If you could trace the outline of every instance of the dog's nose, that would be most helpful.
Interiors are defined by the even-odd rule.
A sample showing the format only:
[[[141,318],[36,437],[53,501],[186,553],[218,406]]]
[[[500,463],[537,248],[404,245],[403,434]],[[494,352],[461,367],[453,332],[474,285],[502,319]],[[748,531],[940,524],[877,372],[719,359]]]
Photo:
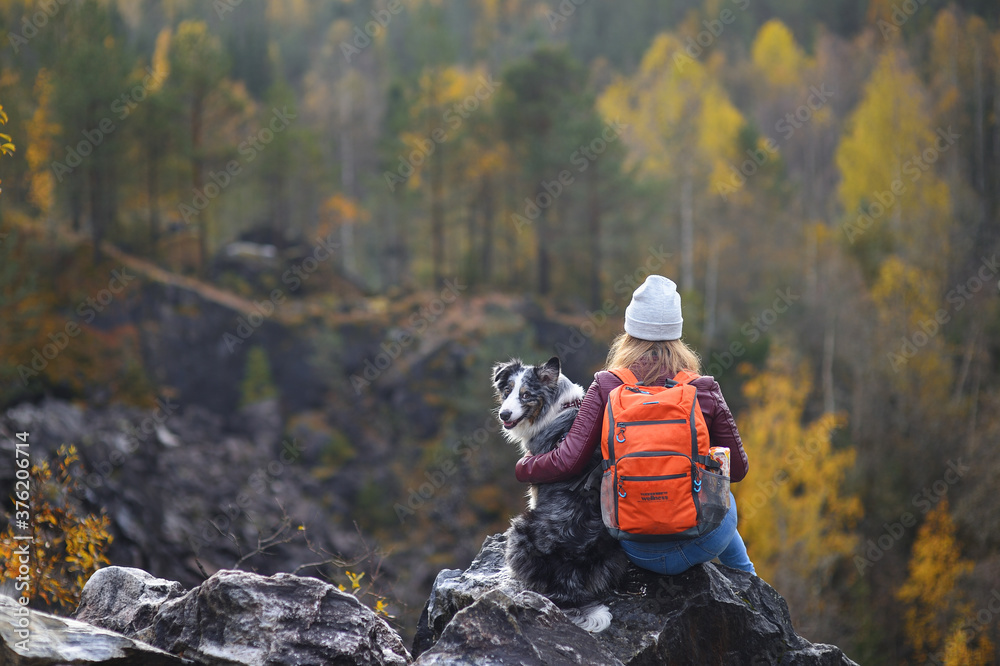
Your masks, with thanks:
[[[499,416],[501,420],[505,421],[509,421],[511,416],[511,411],[509,410],[504,410],[500,412]]]

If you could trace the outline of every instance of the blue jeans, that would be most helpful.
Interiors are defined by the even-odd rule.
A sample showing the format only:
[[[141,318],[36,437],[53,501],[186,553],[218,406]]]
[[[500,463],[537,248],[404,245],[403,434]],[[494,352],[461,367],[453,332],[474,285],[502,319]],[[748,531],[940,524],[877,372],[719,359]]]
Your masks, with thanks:
[[[730,492],[730,508],[722,523],[711,532],[691,540],[675,542],[640,542],[624,540],[620,542],[629,559],[638,566],[661,574],[676,575],[695,565],[710,561],[717,557],[723,565],[755,574],[755,569],[747,554],[746,547],[737,530],[737,512],[735,499]]]

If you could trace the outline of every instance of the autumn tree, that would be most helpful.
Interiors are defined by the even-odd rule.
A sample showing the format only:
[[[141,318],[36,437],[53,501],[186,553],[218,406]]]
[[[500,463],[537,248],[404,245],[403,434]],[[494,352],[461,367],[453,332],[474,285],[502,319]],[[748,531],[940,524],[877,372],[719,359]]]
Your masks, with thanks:
[[[973,570],[973,563],[962,556],[954,524],[949,511],[949,502],[945,497],[928,514],[918,530],[908,568],[908,577],[896,593],[897,599],[905,606],[904,616],[907,641],[913,651],[912,663],[924,664],[931,653],[944,650],[951,653],[952,664],[960,651],[968,653],[967,635],[952,635],[973,612],[959,582]]]
[[[127,83],[133,60],[123,41],[116,9],[96,0],[87,0],[81,4],[69,6],[57,16],[64,28],[63,44],[55,50],[55,61],[52,66],[56,113],[54,119],[62,129],[59,142],[65,149],[57,152],[57,159],[51,165],[57,188],[67,189],[73,229],[81,230],[84,210],[87,214],[95,256],[100,256],[100,245],[118,220],[121,186],[124,172],[121,162],[124,144],[120,128],[122,121],[115,105],[130,87]]]
[[[936,173],[935,162],[955,144],[956,137],[943,128],[934,128],[927,110],[927,96],[924,86],[910,66],[906,54],[895,47],[884,51],[864,88],[863,98],[847,122],[845,133],[835,157],[841,178],[838,195],[844,214],[843,230],[848,247],[859,260],[867,278],[874,280],[883,257],[896,252],[907,262],[928,272],[928,279],[942,284],[949,253],[950,191]]]
[[[185,101],[192,189],[194,197],[204,196],[205,135],[206,107],[210,95],[226,76],[229,69],[229,60],[222,48],[219,38],[211,32],[205,22],[188,20],[179,25],[172,40],[170,65],[171,77]],[[199,263],[203,272],[207,269],[209,254],[209,242],[212,231],[210,211],[207,207],[197,215],[199,231]]]
[[[180,116],[179,101],[173,90],[164,84],[170,75],[170,54],[172,31],[164,27],[157,36],[148,71],[149,76],[145,99],[135,110],[134,126],[141,138],[139,142],[142,159],[145,164],[145,188],[148,216],[150,253],[155,257],[159,240],[163,230],[161,198],[165,168],[168,162],[170,148],[176,145],[178,137],[174,120]]]
[[[739,430],[754,467],[749,479],[733,486],[739,512],[740,530],[759,575],[774,585],[788,600],[793,612],[804,622],[819,622],[837,610],[829,595],[839,563],[849,557],[858,542],[854,527],[864,511],[858,497],[845,488],[846,476],[856,460],[853,449],[833,446],[833,434],[842,423],[842,416],[826,413],[814,421],[803,423],[803,412],[811,384],[807,367],[795,363],[787,353],[780,352],[769,360],[767,370],[753,377],[743,386],[748,408],[738,416]]]
[[[588,99],[585,70],[564,51],[552,48],[540,48],[525,59],[512,64],[504,71],[496,105],[497,115],[503,137],[510,144],[513,158],[522,161],[523,189],[512,203],[513,211],[510,217],[510,225],[514,233],[533,233],[536,253],[537,293],[548,295],[552,287],[552,249],[556,238],[552,232],[557,223],[554,218],[565,204],[564,184],[558,184],[559,175],[569,167],[574,152],[581,141],[588,142],[593,139],[580,132],[581,124],[586,125],[593,103]],[[558,185],[558,197],[554,192],[553,179]]]
[[[79,501],[79,457],[74,446],[59,448],[54,462],[42,461],[30,468],[28,487],[19,506],[26,504],[31,507],[31,534],[27,534],[12,520],[0,539],[0,580],[24,582],[20,569],[22,562],[21,557],[15,554],[22,545],[26,544],[30,553],[28,587],[20,592],[45,607],[70,611],[77,607],[84,584],[99,567],[110,563],[105,553],[113,538],[109,532],[110,521],[106,515],[86,513]],[[31,536],[31,540],[18,540],[17,536]]]
[[[717,285],[718,256],[727,241],[722,223],[711,225],[709,221],[725,219],[726,207],[725,197],[739,190],[743,184],[732,185],[731,164],[739,161],[741,133],[745,125],[745,118],[730,100],[718,77],[718,71],[726,66],[721,56],[711,56],[706,63],[692,58],[679,37],[664,32],[656,37],[644,56],[638,70],[630,77],[617,77],[598,99],[598,107],[603,117],[617,119],[629,129],[623,136],[628,148],[625,169],[634,168],[640,178],[663,192],[660,213],[654,223],[657,236],[662,238],[665,227],[675,220],[679,223],[680,272],[678,282],[680,288],[693,296],[695,292],[696,236],[699,228],[709,249],[701,255],[707,268],[706,285]],[[715,290],[707,290],[700,302],[715,303]],[[706,313],[705,321],[714,322],[714,306]],[[710,333],[702,342],[708,348],[711,344]]]
[[[55,140],[61,129],[53,120],[53,85],[51,72],[43,68],[39,72],[35,85],[36,110],[26,127],[28,146],[26,154],[29,182],[29,201],[37,207],[44,222],[49,223],[55,199],[55,179],[50,165],[56,153]]]

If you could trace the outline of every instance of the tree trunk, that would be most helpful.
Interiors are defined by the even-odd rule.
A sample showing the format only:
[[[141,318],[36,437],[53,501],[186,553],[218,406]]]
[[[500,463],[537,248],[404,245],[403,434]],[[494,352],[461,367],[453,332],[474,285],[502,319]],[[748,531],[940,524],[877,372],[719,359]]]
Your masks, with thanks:
[[[201,191],[202,186],[204,161],[202,153],[202,135],[205,94],[199,91],[195,93],[192,104],[190,124],[192,147],[192,186],[195,191]],[[210,207],[206,207],[198,216],[199,224],[199,268],[202,274],[207,273],[208,263],[208,244]]]
[[[104,239],[106,215],[103,175],[98,164],[92,164],[87,168],[90,202],[91,229],[93,248],[93,255],[95,263],[101,262],[103,256],[100,246]]]
[[[683,176],[680,201],[681,227],[681,271],[680,288],[682,292],[694,289],[694,229],[693,176],[688,173]]]
[[[482,235],[481,254],[481,268],[483,281],[489,285],[492,281],[494,207],[494,196],[492,178],[487,173],[483,178],[481,193]]]
[[[150,238],[150,256],[154,258],[157,256],[157,247],[161,231],[161,224],[159,202],[159,163],[160,152],[159,147],[151,142],[147,154],[147,194],[149,210]]]
[[[551,289],[550,274],[550,259],[548,249],[548,215],[552,207],[542,209],[537,219],[537,252],[538,274],[538,289],[539,295],[544,296],[548,295]]]
[[[865,363],[859,358],[854,360],[853,374],[852,397],[851,432],[852,439],[859,442],[863,433],[863,425],[862,412],[865,404],[864,379]]]
[[[444,146],[438,146],[436,153],[433,157],[431,165],[431,217],[432,263],[433,283],[435,288],[441,288],[444,284],[444,213],[443,190],[444,181],[442,153]]]
[[[445,249],[444,226],[444,204],[443,200],[444,178],[444,165],[443,154],[445,150],[443,145],[438,145],[434,155],[426,157],[430,162],[430,178],[431,198],[430,215],[431,219],[432,267],[433,283],[435,288],[443,288],[444,280],[444,255]],[[429,108],[437,110],[436,102],[437,84],[437,76],[432,76],[428,93]],[[433,133],[436,122],[431,114],[428,114],[428,137]]]
[[[353,114],[353,94],[348,85],[344,86],[340,99],[339,115],[340,135],[340,159],[341,189],[344,194],[354,200],[358,199],[356,189],[356,162],[355,155],[352,118]],[[349,277],[358,275],[358,269],[354,244],[354,220],[348,219],[342,219],[340,229],[341,252],[343,271]]]
[[[825,326],[821,378],[823,390],[824,412],[830,414],[835,413],[835,402],[833,368],[835,356],[835,341],[836,315],[827,315]]]
[[[975,187],[980,194],[985,194],[986,185],[985,172],[984,98],[983,89],[983,57],[982,50],[977,42],[973,39],[973,69],[974,79],[973,86],[974,108],[974,121],[975,139],[973,143],[974,147],[975,166],[976,172],[974,180]],[[985,210],[983,217],[985,222]]]
[[[711,349],[715,338],[719,263],[720,246],[717,238],[710,241],[709,255],[706,269],[705,322],[703,346],[707,349]]]
[[[597,165],[596,163],[591,167],[589,200],[588,205],[588,239],[590,247],[590,257],[589,266],[586,267],[589,285],[589,299],[591,308],[595,310],[599,309],[601,305],[601,268],[602,264],[601,247],[601,226],[602,204],[601,200]]]

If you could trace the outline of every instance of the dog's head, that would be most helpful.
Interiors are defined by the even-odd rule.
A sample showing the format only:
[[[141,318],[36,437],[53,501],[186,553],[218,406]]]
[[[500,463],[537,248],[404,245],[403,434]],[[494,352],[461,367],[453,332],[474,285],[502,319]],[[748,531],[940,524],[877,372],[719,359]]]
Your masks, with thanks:
[[[536,366],[524,365],[519,359],[495,365],[493,369],[493,382],[499,404],[498,416],[508,434],[516,436],[525,431],[555,405],[561,390],[560,386],[561,368],[559,358],[554,356],[544,364]]]

